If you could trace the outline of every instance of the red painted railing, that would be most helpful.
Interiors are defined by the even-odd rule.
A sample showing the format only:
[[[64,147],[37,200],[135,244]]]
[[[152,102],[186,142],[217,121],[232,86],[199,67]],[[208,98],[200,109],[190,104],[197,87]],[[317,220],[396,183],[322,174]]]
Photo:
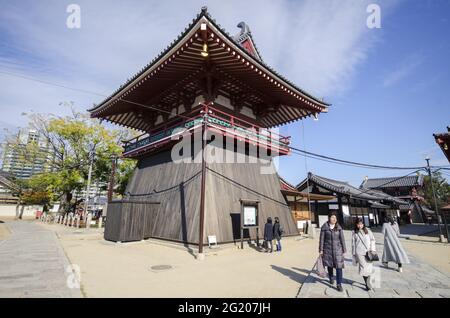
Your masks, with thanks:
[[[212,107],[207,107],[208,111],[206,118],[207,126],[211,129],[217,130],[223,134],[229,136],[243,140],[277,151],[281,154],[289,154],[290,137],[283,136],[236,116]],[[192,117],[187,117],[183,120],[164,127],[151,133],[145,133],[129,140],[124,142],[124,156],[132,156],[137,153],[141,153],[171,140],[177,134],[182,134],[182,129],[175,133],[176,128],[184,128],[184,131],[193,129],[200,126],[203,121],[205,108],[202,107],[196,110]]]

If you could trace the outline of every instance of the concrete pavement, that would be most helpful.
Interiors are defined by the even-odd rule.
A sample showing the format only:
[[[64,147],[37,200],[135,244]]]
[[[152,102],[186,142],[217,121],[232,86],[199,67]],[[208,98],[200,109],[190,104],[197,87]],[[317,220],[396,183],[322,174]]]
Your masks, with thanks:
[[[69,288],[68,286],[77,287],[77,276],[70,272],[71,268],[67,258],[54,232],[46,229],[30,221],[23,221],[8,221],[5,223],[11,233],[5,240],[0,241],[0,298],[11,297],[47,297],[51,298],[58,297],[83,297],[79,288]]]
[[[350,257],[351,247],[350,241],[351,237],[350,231],[346,231],[345,234],[348,252],[346,256],[344,274],[344,280],[343,284],[344,292],[338,292],[335,287],[330,285],[327,278],[322,279],[312,271],[301,288],[298,297],[303,298],[309,297],[324,298],[332,297],[355,298],[430,298],[450,298],[450,276],[446,273],[442,272],[416,256],[408,253],[411,263],[403,265],[403,273],[399,273],[395,264],[390,263],[389,268],[382,266],[380,262],[375,262],[375,274],[373,275],[372,284],[377,287],[374,291],[366,292],[363,279],[358,273],[357,267],[353,265]],[[381,258],[383,247],[383,236],[379,233],[374,233],[377,243],[377,250]],[[441,256],[448,257],[449,250],[447,246],[447,253]],[[408,241],[402,239],[402,243]]]
[[[243,250],[237,248],[240,244],[225,244],[213,249],[205,248],[205,260],[199,261],[194,256],[198,248],[193,245],[191,251],[183,245],[154,239],[129,243],[116,243],[105,241],[101,232],[82,229],[78,231],[56,224],[38,223],[41,227],[57,231],[60,241],[70,260],[80,266],[82,288],[86,297],[180,297],[184,298],[201,297],[228,297],[237,298],[241,297],[272,298],[281,297],[294,298],[298,293],[299,287],[306,278],[315,260],[311,256],[316,249],[316,242],[307,238],[293,237],[283,239],[283,253],[262,253],[254,245],[250,246],[246,242]]]
[[[207,249],[206,260],[200,263],[184,246],[152,240],[126,244],[119,244],[103,241],[101,229],[79,230],[59,225],[25,221],[11,221],[6,223],[9,229],[7,238],[0,241],[0,297],[82,297],[81,290],[68,288],[67,279],[74,276],[65,270],[69,264],[65,252],[72,262],[78,264],[81,271],[81,286],[86,297],[317,297],[374,297],[450,297],[450,271],[445,272],[449,261],[449,245],[433,243],[416,242],[412,239],[402,241],[412,263],[404,266],[404,273],[398,273],[394,264],[387,269],[376,264],[378,279],[373,284],[379,284],[374,293],[365,291],[363,281],[347,255],[344,277],[344,293],[340,293],[330,286],[327,279],[321,279],[310,271],[317,255],[318,239],[284,238],[283,243],[283,253],[264,254],[249,246],[242,250],[230,245],[211,250]],[[383,235],[376,233],[378,251],[382,251]],[[442,272],[436,269],[437,259],[442,265]],[[350,248],[350,232],[346,231],[346,237]],[[409,229],[416,233],[422,229]]]

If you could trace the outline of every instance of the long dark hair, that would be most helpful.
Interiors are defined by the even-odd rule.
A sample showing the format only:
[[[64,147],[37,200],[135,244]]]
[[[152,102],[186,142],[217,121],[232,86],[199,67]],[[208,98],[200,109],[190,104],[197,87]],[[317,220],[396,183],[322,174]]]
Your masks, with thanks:
[[[272,223],[272,218],[270,217],[267,218],[267,223],[273,224]]]
[[[336,212],[330,212],[328,215],[328,224],[329,222],[331,217],[334,216],[336,217],[336,222],[335,226],[333,230],[336,231],[338,230],[339,225],[337,216]]]
[[[384,223],[391,223],[389,224],[394,225],[395,221],[394,220],[392,217],[393,216],[386,216],[384,221],[386,222]]]
[[[356,218],[354,225],[354,232],[357,233],[359,232],[358,224],[361,223],[363,224],[363,230],[365,234],[368,234],[368,229],[366,228],[364,223],[362,219],[360,218]]]

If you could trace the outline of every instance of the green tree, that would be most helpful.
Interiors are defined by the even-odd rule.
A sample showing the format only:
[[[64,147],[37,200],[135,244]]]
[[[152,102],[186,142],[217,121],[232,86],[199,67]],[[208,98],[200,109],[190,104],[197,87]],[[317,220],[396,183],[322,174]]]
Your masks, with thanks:
[[[76,112],[72,109],[71,115],[63,117],[46,114],[33,114],[29,115],[32,127],[38,131],[39,135],[44,137],[48,143],[51,155],[51,160],[48,171],[33,176],[21,185],[20,203],[25,204],[39,201],[46,204],[51,200],[60,200],[60,211],[68,211],[74,191],[79,191],[85,188],[88,177],[89,166],[92,162],[92,182],[107,184],[111,174],[112,158],[119,156],[122,152],[121,141],[131,137],[132,133],[128,130],[107,129],[99,120],[90,118],[88,114]],[[134,162],[129,160],[119,160],[117,170],[118,187],[119,193],[123,193],[122,184],[127,182]],[[39,152],[35,145],[29,145],[27,150],[17,142],[9,144],[16,147],[21,153],[25,162],[35,160]]]
[[[438,170],[432,173],[433,184],[436,194],[437,202],[439,209],[450,202],[450,186],[445,179]],[[434,199],[430,179],[428,175],[424,179],[424,196],[426,203],[430,208],[434,210]]]
[[[117,186],[116,184],[115,192],[121,195],[122,197],[125,193],[126,187],[128,183],[132,176],[136,166],[136,161],[131,159],[122,159],[118,161],[117,173]]]

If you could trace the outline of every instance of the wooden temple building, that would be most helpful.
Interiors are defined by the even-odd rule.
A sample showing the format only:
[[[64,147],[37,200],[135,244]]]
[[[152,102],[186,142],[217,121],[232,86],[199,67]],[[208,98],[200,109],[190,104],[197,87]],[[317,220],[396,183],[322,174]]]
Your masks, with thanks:
[[[275,156],[290,155],[290,138],[275,133],[272,128],[327,111],[329,105],[299,88],[265,64],[255,44],[248,26],[242,22],[238,25],[240,32],[231,37],[211,17],[204,7],[184,32],[157,57],[96,107],[90,110],[91,116],[143,132],[140,136],[125,142],[123,156],[138,160],[137,167],[127,187],[125,200],[109,202],[105,232],[105,239],[116,241],[137,240],[150,237],[203,245],[209,236],[215,236],[218,243],[235,241],[239,236],[241,220],[241,203],[248,200],[258,202],[258,224],[261,230],[267,217],[279,217],[287,235],[298,234],[297,227],[282,192],[277,172],[261,173],[265,168],[274,166],[272,161]],[[223,151],[226,157],[244,157],[245,161],[231,162],[209,162],[200,154]],[[184,160],[173,161],[173,148],[182,141],[193,144],[192,148],[177,152]],[[234,146],[230,149],[211,143],[218,140],[231,138]],[[257,234],[253,228],[244,234],[252,238]],[[202,140],[200,149],[195,145],[197,135]],[[261,161],[263,152],[267,162]],[[256,146],[257,152],[251,151]]]
[[[435,218],[435,212],[427,208],[424,204],[424,176],[420,174],[409,176],[398,178],[400,177],[370,178],[366,177],[359,187],[362,189],[375,191],[378,193],[394,197],[396,199],[406,202],[398,206],[400,220],[407,224],[412,223],[426,223],[430,217]]]
[[[369,189],[357,188],[346,182],[323,177],[313,174],[310,172],[305,180],[296,186],[297,190],[303,193],[308,194],[312,197],[318,195],[331,197],[327,200],[311,200],[310,206],[314,217],[312,222],[320,226],[326,221],[330,212],[336,212],[340,224],[349,229],[353,228],[354,218],[361,218],[365,222],[366,226],[376,226],[382,224],[385,216],[390,215],[396,217],[400,205],[407,205],[408,202],[377,190]]]
[[[441,149],[444,154],[449,162],[450,164],[450,126],[447,126],[447,132],[443,133],[439,133],[433,134],[434,137],[436,142]]]
[[[281,192],[282,192],[290,209],[295,222],[296,222],[298,228],[301,232],[304,231],[307,226],[307,224],[316,223],[316,219],[317,209],[315,209],[316,205],[320,202],[326,202],[337,199],[334,195],[330,194],[320,194],[314,193],[302,192],[296,189],[296,187],[280,177]]]

